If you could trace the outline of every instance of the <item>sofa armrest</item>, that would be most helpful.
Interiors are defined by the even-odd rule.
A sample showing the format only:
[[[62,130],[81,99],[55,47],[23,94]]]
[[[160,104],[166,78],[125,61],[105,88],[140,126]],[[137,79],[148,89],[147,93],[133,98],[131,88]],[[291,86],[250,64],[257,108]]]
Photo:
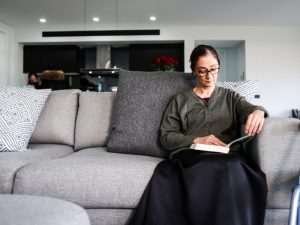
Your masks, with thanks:
[[[269,190],[268,199],[267,208],[283,208],[288,209],[290,205],[291,194],[293,189],[297,183],[297,179],[300,165],[300,120],[293,118],[267,118],[262,132],[255,138],[251,142],[247,152],[256,162],[265,173],[267,177],[268,188]]]

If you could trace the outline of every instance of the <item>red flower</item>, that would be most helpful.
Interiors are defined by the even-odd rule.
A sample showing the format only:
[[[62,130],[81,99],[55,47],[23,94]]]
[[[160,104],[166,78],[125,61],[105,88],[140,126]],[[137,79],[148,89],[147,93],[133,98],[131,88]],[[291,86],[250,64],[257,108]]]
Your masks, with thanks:
[[[152,62],[155,63],[161,63],[161,61],[160,57],[155,57],[157,58],[153,58]]]
[[[175,59],[171,57],[167,56],[161,56],[152,59],[153,65],[153,70],[171,71],[174,71],[176,66],[177,64],[178,66],[178,61]]]

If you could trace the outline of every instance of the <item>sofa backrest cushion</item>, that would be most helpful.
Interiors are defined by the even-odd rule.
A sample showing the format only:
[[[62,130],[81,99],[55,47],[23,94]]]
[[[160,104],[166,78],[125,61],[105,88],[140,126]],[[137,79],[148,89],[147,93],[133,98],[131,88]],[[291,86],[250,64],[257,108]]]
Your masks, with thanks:
[[[109,138],[108,145],[108,151],[112,152],[136,154],[164,157],[167,157],[167,152],[162,149],[159,142],[159,128],[164,111],[171,97],[176,93],[191,87],[192,81],[195,78],[190,74],[175,72],[149,72],[127,71],[120,71],[118,84],[118,88],[112,116],[112,132]]]
[[[110,92],[81,92],[79,96],[79,106],[78,113],[76,121],[75,136],[75,144],[74,149],[77,150],[90,147],[98,147],[105,146],[107,143],[110,130],[110,122],[112,107],[116,93]]]
[[[52,91],[47,100],[34,131],[30,140],[30,143],[42,143],[61,144],[65,144],[70,146],[74,146],[74,138],[75,122],[77,113],[78,103],[78,97],[80,90],[58,90],[56,91]]]

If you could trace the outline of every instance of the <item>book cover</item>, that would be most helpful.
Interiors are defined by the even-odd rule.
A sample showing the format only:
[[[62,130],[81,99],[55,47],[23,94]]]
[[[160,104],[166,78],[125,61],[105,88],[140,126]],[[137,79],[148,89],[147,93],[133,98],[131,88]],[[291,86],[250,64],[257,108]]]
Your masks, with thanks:
[[[227,154],[230,150],[230,146],[235,143],[243,141],[249,138],[251,136],[244,136],[234,140],[225,146],[210,145],[206,144],[193,144],[190,146],[190,150],[191,149],[197,150],[204,151],[214,152]]]

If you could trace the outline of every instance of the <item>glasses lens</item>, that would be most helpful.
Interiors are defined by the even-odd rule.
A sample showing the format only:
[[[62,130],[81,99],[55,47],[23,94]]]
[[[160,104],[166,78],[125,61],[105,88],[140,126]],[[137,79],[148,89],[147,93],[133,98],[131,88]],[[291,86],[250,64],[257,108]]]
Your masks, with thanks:
[[[219,68],[213,68],[209,70],[204,68],[202,68],[198,70],[198,74],[202,77],[202,76],[206,76],[210,74],[213,75],[217,74],[219,70]]]
[[[208,74],[208,70],[206,69],[202,69],[198,71],[200,76],[206,76]]]
[[[218,71],[220,69],[216,68],[214,68],[209,71],[207,72],[209,72],[213,75],[215,75]]]

